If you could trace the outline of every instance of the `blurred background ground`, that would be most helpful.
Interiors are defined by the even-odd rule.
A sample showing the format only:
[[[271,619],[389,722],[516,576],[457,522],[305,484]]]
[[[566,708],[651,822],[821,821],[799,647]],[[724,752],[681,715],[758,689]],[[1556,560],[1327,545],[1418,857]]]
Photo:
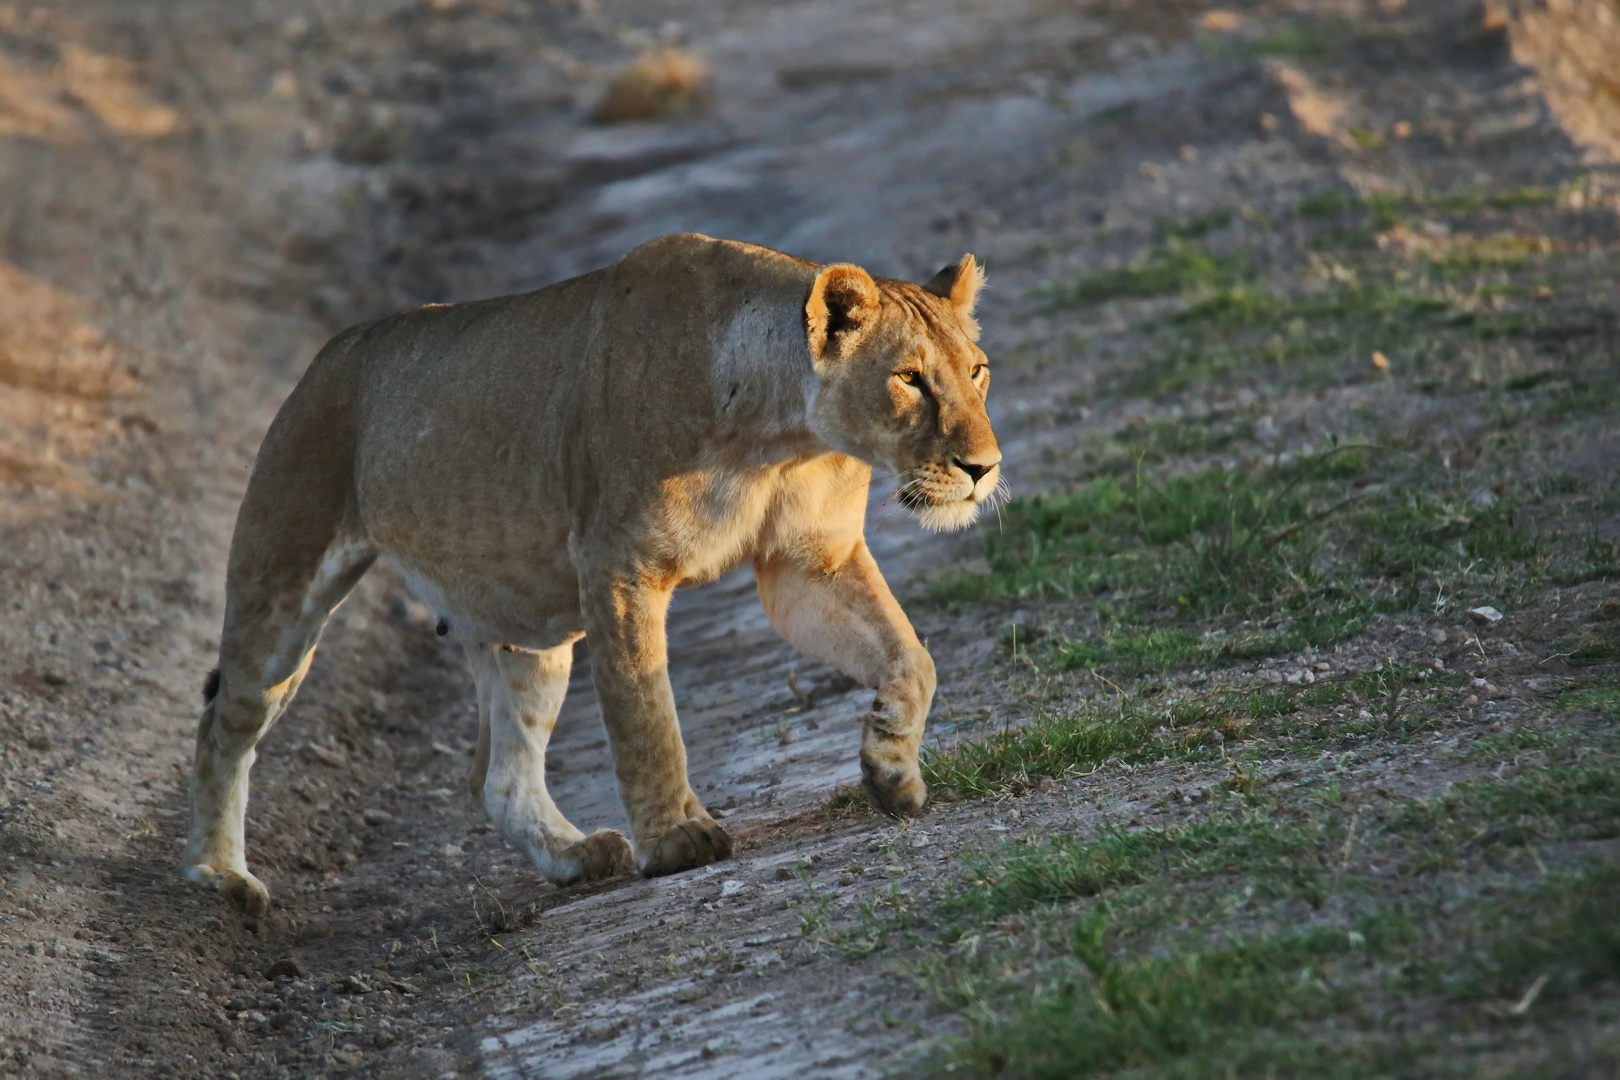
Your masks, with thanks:
[[[36,1075],[405,1076],[1299,1074],[1611,1075],[1618,1056],[1612,903],[1620,795],[1617,767],[1617,249],[1620,13],[1606,0],[1505,4],[1075,2],[558,3],[479,0],[264,2],[0,4],[0,1068]],[[852,769],[862,695],[774,640],[743,576],[681,598],[671,622],[675,675],[695,781],[740,840],[736,861],[672,879],[554,890],[486,828],[462,786],[473,734],[472,687],[398,583],[375,573],[335,619],[303,695],[261,751],[248,842],[279,906],[255,922],[183,887],[174,873],[201,677],[212,663],[229,526],[263,428],[309,358],[341,326],[415,304],[532,289],[608,262],[644,238],[688,228],[919,280],[970,249],[992,274],[982,313],[1014,506],[973,536],[925,537],[888,505],[873,505],[872,545],[941,666],[931,813],[897,826],[834,794]],[[559,803],[582,828],[617,823],[620,812],[583,662],[549,762]]]

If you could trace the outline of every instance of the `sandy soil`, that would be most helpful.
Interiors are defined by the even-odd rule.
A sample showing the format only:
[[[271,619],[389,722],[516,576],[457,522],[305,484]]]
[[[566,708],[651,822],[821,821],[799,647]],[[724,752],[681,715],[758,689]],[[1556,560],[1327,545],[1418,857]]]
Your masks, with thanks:
[[[223,563],[236,504],[264,428],[311,354],[338,327],[416,303],[527,290],[600,265],[647,237],[688,228],[919,279],[971,249],[993,268],[983,316],[998,371],[992,412],[1019,490],[1054,482],[1087,430],[1127,423],[1145,404],[1103,414],[1072,404],[1098,373],[1041,359],[1073,329],[1023,301],[1037,281],[1128,254],[1158,219],[1238,202],[1264,210],[1330,180],[1366,190],[1445,186],[1477,175],[1554,185],[1609,152],[1567,69],[1546,89],[1532,66],[1557,53],[1548,15],[1443,4],[1422,16],[1433,63],[1391,71],[1377,57],[1313,73],[1202,46],[1201,6],[1008,0],[572,3],[467,0],[298,2],[63,0],[46,6],[0,5],[0,826],[0,1069],[37,1075],[372,1076],[875,1076],[951,1025],[878,965],[843,965],[804,943],[795,906],[817,884],[848,905],[864,881],[923,883],[948,871],[964,843],[1005,821],[1107,804],[1114,814],[1200,780],[1197,769],[1102,779],[1031,797],[1028,811],[996,802],[947,808],[911,827],[820,809],[834,786],[852,780],[863,696],[773,638],[744,576],[680,598],[671,622],[676,688],[697,786],[728,815],[739,858],[673,879],[554,890],[490,831],[463,789],[475,719],[470,680],[398,583],[376,572],[335,618],[304,694],[262,748],[249,824],[250,860],[278,898],[268,918],[246,921],[175,874],[198,696],[220,622]],[[938,730],[1018,720],[1024,706],[984,620],[920,607],[916,619],[941,668]],[[699,52],[718,73],[712,109],[686,120],[600,128],[585,116],[614,69],[660,40]],[[549,763],[558,802],[585,830],[621,820],[586,663],[580,664]],[[873,547],[900,583],[974,556],[972,541],[924,536],[887,504],[872,509]],[[1396,120],[1424,101],[1422,137],[1378,174],[1345,148],[1352,127]]]

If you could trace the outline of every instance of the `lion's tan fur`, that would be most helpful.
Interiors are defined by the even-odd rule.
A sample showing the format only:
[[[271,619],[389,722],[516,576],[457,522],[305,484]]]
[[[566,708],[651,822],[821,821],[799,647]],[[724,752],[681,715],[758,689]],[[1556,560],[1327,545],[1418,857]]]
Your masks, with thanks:
[[[969,256],[924,286],[873,278],[853,265],[818,266],[750,245],[679,234],[645,244],[608,268],[527,295],[420,309],[339,334],[314,361],[267,433],[238,520],[229,563],[219,685],[199,724],[187,877],[231,892],[251,910],[268,898],[246,867],[241,828],[254,746],[296,693],[326,618],[376,558],[395,563],[463,643],[478,689],[481,739],[472,782],[499,828],[557,883],[602,876],[634,863],[644,874],[669,873],[729,855],[730,842],[690,788],[668,675],[664,620],[671,593],[751,560],[766,613],[785,638],[877,690],[859,752],[869,793],[888,810],[914,813],[926,797],[916,757],[935,684],[932,663],[887,587],[862,538],[872,464],[900,475],[902,501],[935,528],[964,525],[996,488],[999,455],[982,402],[989,381],[971,312],[982,275]],[[566,688],[572,644],[586,634],[634,847],[610,829],[585,837],[557,811],[544,787],[544,750]]]

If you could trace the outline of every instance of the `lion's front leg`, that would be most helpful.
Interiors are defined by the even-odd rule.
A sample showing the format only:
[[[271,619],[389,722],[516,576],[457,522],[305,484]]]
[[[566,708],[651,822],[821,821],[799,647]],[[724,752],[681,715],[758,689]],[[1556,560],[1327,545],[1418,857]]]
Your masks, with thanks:
[[[731,838],[708,814],[689,784],[686,757],[668,674],[665,623],[670,592],[650,588],[634,575],[581,575],[582,595],[593,674],[614,758],[621,795],[631,826],[637,868],[644,877],[659,876],[699,867],[731,856]]]
[[[904,815],[917,814],[928,797],[917,758],[936,685],[934,664],[890,591],[863,540],[859,541],[846,559],[832,564],[813,565],[799,558],[761,558],[754,563],[762,603],[775,628],[796,647],[877,689],[872,708],[865,720],[860,755],[864,787],[875,804],[887,812]]]

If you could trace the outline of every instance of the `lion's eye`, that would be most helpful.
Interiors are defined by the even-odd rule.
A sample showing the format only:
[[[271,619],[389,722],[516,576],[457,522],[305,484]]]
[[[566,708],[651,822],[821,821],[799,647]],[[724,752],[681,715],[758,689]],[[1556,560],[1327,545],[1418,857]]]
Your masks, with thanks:
[[[988,375],[988,367],[984,364],[979,364],[972,369],[971,376],[972,380],[976,382]]]
[[[902,371],[896,373],[896,377],[906,384],[913,386],[917,386],[921,384],[921,373],[914,371]]]

